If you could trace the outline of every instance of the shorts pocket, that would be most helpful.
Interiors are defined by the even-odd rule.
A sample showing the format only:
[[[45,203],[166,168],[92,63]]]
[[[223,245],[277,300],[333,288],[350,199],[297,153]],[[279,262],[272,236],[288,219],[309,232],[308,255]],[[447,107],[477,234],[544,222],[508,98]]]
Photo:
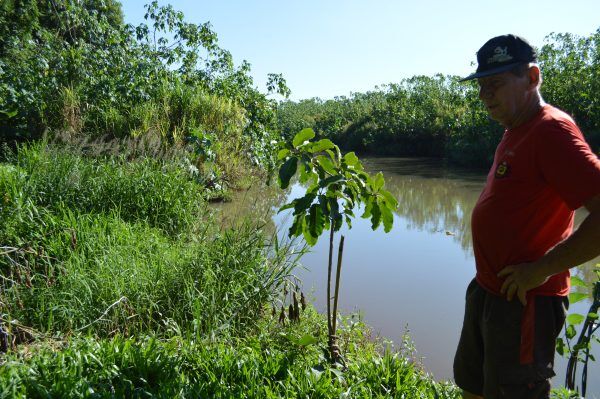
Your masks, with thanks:
[[[543,366],[535,365],[523,365],[518,367],[504,369],[499,377],[498,398],[503,398],[520,399],[518,398],[545,399],[549,397],[551,386],[549,379],[555,375],[552,369]]]

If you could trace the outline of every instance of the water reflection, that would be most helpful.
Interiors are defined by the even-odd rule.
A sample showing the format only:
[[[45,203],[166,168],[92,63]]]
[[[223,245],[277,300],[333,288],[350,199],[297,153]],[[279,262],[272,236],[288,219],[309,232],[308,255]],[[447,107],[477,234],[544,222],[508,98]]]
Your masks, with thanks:
[[[472,248],[471,232],[470,228],[472,207],[477,199],[482,186],[482,182],[470,182],[439,177],[429,178],[411,175],[399,175],[386,173],[386,187],[395,195],[399,202],[397,213],[408,221],[406,228],[411,229],[424,230],[434,233],[442,232],[451,236],[461,246],[464,251],[470,252]]]
[[[399,200],[392,233],[385,234],[380,230],[373,232],[367,220],[356,218],[351,230],[343,229],[342,234],[346,235],[339,307],[345,312],[361,311],[366,321],[382,335],[399,343],[407,326],[425,366],[438,379],[443,380],[452,378],[452,360],[462,321],[465,289],[474,274],[470,225],[471,211],[485,183],[485,172],[478,173],[447,167],[440,161],[426,159],[364,158],[363,163],[370,173],[384,172],[387,187]],[[249,212],[279,228],[282,235],[286,233],[291,219],[287,213],[276,214],[276,210],[284,203],[303,194],[304,188],[294,184],[285,194],[273,188],[257,186],[247,193],[239,193],[232,203],[219,205],[224,217],[234,220]],[[297,270],[306,290],[313,287],[313,301],[319,310],[325,310],[327,239],[323,238],[301,260],[307,270]],[[589,262],[577,272],[590,284],[593,280],[592,266],[600,260]],[[588,392],[600,397],[600,381],[596,378],[590,378]],[[563,384],[565,363],[559,360],[555,384]],[[586,313],[590,302],[580,302],[571,307],[571,311]],[[586,211],[577,211],[576,225],[586,217]],[[598,365],[593,363],[589,376],[598,376]]]

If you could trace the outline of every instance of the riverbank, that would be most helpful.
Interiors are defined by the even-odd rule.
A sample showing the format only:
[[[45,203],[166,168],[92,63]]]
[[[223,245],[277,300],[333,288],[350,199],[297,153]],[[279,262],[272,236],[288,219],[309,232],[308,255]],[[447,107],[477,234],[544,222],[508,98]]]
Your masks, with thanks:
[[[438,383],[423,371],[408,343],[393,350],[371,337],[367,325],[352,317],[342,323],[340,340],[346,366],[331,367],[326,358],[326,322],[310,305],[301,313],[300,322],[291,322],[286,315],[280,323],[281,306],[287,309],[295,282],[290,278],[297,261],[297,249],[290,243],[280,242],[252,221],[238,222],[232,227],[220,228],[202,198],[206,188],[176,162],[152,158],[126,159],[116,156],[90,157],[42,142],[18,149],[0,168],[0,241],[2,245],[0,258],[2,319],[8,353],[1,356],[0,389],[3,397],[184,397],[195,396],[223,397],[337,397],[345,393],[352,397],[458,397],[455,386]]]

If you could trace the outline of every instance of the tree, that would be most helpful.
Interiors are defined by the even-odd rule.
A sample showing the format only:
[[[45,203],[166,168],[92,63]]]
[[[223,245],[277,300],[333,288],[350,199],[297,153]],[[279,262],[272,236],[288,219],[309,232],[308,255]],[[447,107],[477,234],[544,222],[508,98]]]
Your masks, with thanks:
[[[363,218],[370,218],[373,231],[383,224],[385,233],[391,231],[393,224],[393,211],[398,207],[398,202],[389,191],[384,189],[385,181],[381,172],[372,177],[366,172],[357,156],[352,151],[342,156],[339,148],[328,139],[312,141],[316,133],[311,129],[303,129],[290,141],[281,141],[277,158],[280,164],[278,181],[281,188],[287,188],[293,176],[299,171],[299,182],[308,186],[303,197],[294,199],[280,208],[280,212],[287,209],[293,209],[293,223],[289,230],[290,238],[302,235],[309,245],[315,245],[323,230],[330,230],[328,265],[327,302],[328,340],[330,359],[334,365],[341,359],[336,335],[338,298],[344,241],[344,236],[341,236],[338,253],[335,281],[335,294],[331,296],[334,235],[346,222],[350,229],[355,208],[360,204],[364,205]]]

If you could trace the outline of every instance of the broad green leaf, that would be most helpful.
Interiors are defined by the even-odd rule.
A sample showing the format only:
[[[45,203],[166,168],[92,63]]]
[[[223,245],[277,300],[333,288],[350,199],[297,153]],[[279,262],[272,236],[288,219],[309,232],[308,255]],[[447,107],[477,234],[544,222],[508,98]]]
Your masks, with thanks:
[[[335,157],[332,157],[332,159],[334,159],[339,163],[342,158],[341,153],[341,152],[338,146],[336,146],[334,147],[335,153]]]
[[[358,158],[355,154],[354,152],[350,152],[346,154],[345,154],[343,158],[348,166],[355,166],[359,163],[359,159]]]
[[[574,351],[583,351],[581,350],[591,349],[591,344],[588,342],[584,342],[586,341],[582,342],[581,342],[574,345],[573,348]]]
[[[562,338],[558,338],[556,342],[556,349],[557,353],[561,356],[564,356],[564,352],[565,346],[564,342]]]
[[[346,198],[347,203],[345,204],[346,208],[353,208],[356,201],[356,196],[355,192],[349,187],[347,185],[343,191],[343,192]]]
[[[577,276],[571,276],[571,286],[587,287],[587,285],[584,280]]]
[[[296,202],[294,208],[294,214],[300,214],[305,212],[309,208],[316,197],[316,196],[317,195],[308,193],[305,196],[295,200]]]
[[[320,236],[324,228],[325,220],[322,210],[319,204],[314,204],[310,207],[309,216],[310,216],[309,221],[309,225],[308,227],[310,231],[311,236],[316,237]]]
[[[583,293],[574,292],[570,294],[569,295],[569,302],[572,304],[579,302],[587,298],[588,296],[587,294]]]
[[[322,139],[317,142],[313,143],[307,150],[311,153],[316,153],[324,151],[333,148],[335,146],[331,140],[327,139]]]
[[[596,313],[591,312],[587,314],[587,318],[593,320],[598,320],[599,316],[597,313]]]
[[[305,142],[315,137],[315,135],[314,131],[310,128],[307,128],[303,129],[298,133],[295,136],[292,143],[294,148],[297,148]]]
[[[294,221],[292,225],[289,230],[289,237],[296,237],[302,234],[304,227],[304,215],[297,215],[294,219]]]
[[[388,206],[391,210],[396,210],[398,206],[398,202],[396,199],[389,191],[385,190],[380,190],[380,192],[384,198]]]
[[[385,182],[384,180],[383,173],[379,171],[373,179],[373,190],[377,192],[378,191],[382,188],[383,188]]]
[[[282,189],[286,189],[289,185],[290,180],[296,172],[297,168],[297,157],[291,157],[279,168],[279,184]]]
[[[304,215],[304,223],[302,231],[304,239],[310,246],[314,246],[317,243],[318,237],[312,235],[309,227],[310,225],[310,215]]]
[[[371,212],[373,204],[373,199],[371,198],[367,198],[365,203],[365,207],[364,212],[361,216],[361,218],[367,218],[371,217]]]
[[[333,220],[334,231],[339,231],[343,224],[343,217],[341,213],[338,213],[332,218]]]
[[[346,214],[344,215],[346,223],[347,224],[349,229],[353,228],[352,227],[352,218],[348,215]]]
[[[307,346],[315,344],[318,342],[317,338],[316,338],[309,334],[304,334],[297,342],[297,344],[300,346]]]
[[[299,179],[300,183],[304,184],[310,180],[318,179],[318,175],[314,172],[312,168],[312,164],[309,162],[302,162],[302,166],[300,168],[300,175]]]
[[[18,111],[17,110],[9,111],[4,110],[0,110],[0,113],[2,113],[8,117],[8,118],[12,118],[17,115]]]
[[[360,190],[356,182],[356,179],[352,180],[347,180],[346,185],[347,186],[345,191],[348,196],[355,202],[356,202],[359,196]]]
[[[329,202],[328,198],[324,195],[319,195],[319,199],[318,204],[321,209],[321,214],[322,212],[325,221],[324,226],[324,230],[328,230],[330,227],[330,221],[329,223],[330,214],[329,207],[328,209]]]
[[[328,197],[328,203],[330,211],[329,216],[330,218],[334,218],[338,216],[340,214],[339,209],[339,203],[337,197]]]
[[[287,157],[291,152],[289,149],[284,148],[279,151],[277,157],[278,160],[281,160]]]
[[[576,335],[576,331],[573,325],[568,325],[566,329],[565,336],[566,334],[567,339],[571,339],[575,337]]]
[[[335,175],[337,174],[334,163],[333,162],[329,157],[322,155],[316,157],[316,159],[318,164],[322,167],[324,171],[331,175]]]
[[[384,204],[378,204],[381,212],[383,224],[384,226],[384,230],[386,233],[390,232],[393,226],[393,214],[391,210]]]
[[[371,214],[372,230],[376,230],[380,224],[381,222],[381,211],[378,204],[374,201],[372,205]]]
[[[294,208],[295,204],[297,200],[294,200],[287,204],[286,204],[279,208],[278,213],[279,213],[288,209]]]
[[[577,325],[582,323],[585,319],[585,318],[583,315],[575,313],[574,313],[567,316],[567,320],[568,324],[573,325]]]
[[[340,175],[333,175],[335,176],[331,176],[323,180],[319,183],[319,186],[323,188],[326,187],[327,187],[332,184],[338,183],[344,180],[345,179],[344,176]]]
[[[306,190],[306,192],[312,194],[310,195],[315,195],[319,188],[319,181],[318,177],[317,177],[313,179],[310,185]]]
[[[337,159],[333,151],[329,150],[326,150],[326,153],[330,156],[331,160],[333,160],[335,162],[339,161],[339,156]],[[337,153],[339,153],[339,150],[336,146],[335,148],[337,149]]]

